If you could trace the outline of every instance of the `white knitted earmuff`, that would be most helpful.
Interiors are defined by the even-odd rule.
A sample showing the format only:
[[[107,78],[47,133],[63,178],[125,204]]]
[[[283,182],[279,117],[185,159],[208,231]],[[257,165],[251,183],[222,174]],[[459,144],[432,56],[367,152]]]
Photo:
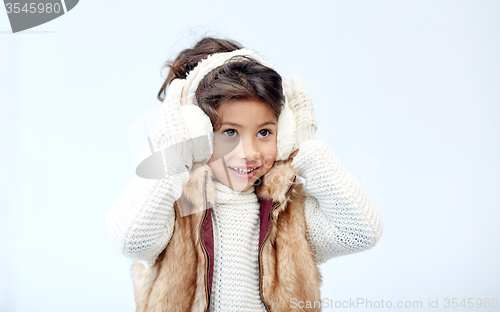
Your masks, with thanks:
[[[252,51],[247,49],[241,49],[230,52],[214,54],[199,62],[197,66],[192,71],[188,73],[182,94],[181,109],[192,139],[196,136],[205,135],[210,135],[213,131],[213,127],[208,116],[199,108],[195,94],[201,80],[210,72],[235,56],[234,60],[238,60],[238,56],[248,57],[267,67],[272,68],[270,64]],[[287,98],[284,85],[283,89],[285,100],[278,121],[277,148],[276,160],[286,160],[295,148],[295,134],[296,128],[294,115],[289,107]],[[211,140],[210,145],[211,152],[213,152],[213,143]]]

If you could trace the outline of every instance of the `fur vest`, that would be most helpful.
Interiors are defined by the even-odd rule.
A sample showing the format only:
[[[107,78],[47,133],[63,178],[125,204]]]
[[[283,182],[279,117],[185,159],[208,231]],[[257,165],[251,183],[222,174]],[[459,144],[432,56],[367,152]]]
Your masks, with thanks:
[[[175,202],[174,207],[176,217],[172,236],[165,250],[161,253],[152,267],[148,269],[138,261],[132,265],[132,274],[137,312],[162,311],[208,311],[213,273],[214,241],[210,205],[216,198],[216,192],[210,169],[207,165],[198,164],[190,172],[190,180],[183,187],[183,193],[180,199]],[[290,308],[292,297],[299,301],[319,301],[321,277],[319,270],[313,258],[313,254],[306,238],[306,223],[304,213],[304,195],[302,184],[295,184],[295,170],[289,161],[275,163],[262,179],[262,183],[255,188],[260,202],[259,274],[260,286],[260,296],[268,310],[273,312],[292,311],[319,311],[321,308],[311,309]]]

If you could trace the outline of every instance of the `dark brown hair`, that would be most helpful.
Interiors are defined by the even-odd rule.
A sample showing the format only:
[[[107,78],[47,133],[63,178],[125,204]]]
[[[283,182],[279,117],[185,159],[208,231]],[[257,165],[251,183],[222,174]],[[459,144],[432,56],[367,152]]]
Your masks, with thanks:
[[[236,99],[255,99],[265,102],[278,118],[281,112],[281,108],[284,101],[281,76],[274,70],[257,62],[253,58],[239,56],[235,59],[229,60],[206,75],[201,81],[195,94],[199,107],[209,116],[215,131],[220,126],[217,109],[222,103]],[[163,101],[165,97],[166,88],[175,78],[185,79],[188,73],[202,60],[215,53],[229,52],[243,48],[235,41],[207,37],[202,39],[191,49],[187,49],[181,52],[174,61],[170,61],[165,64],[169,69],[169,73],[158,94],[158,100]]]

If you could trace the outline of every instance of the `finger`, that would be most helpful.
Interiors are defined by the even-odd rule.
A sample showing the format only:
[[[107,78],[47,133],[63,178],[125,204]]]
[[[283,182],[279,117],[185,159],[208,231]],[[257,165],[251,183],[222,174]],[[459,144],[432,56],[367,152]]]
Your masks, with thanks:
[[[185,80],[181,79],[174,79],[171,83],[168,89],[167,95],[166,96],[165,101],[171,105],[179,105],[180,107],[182,93],[185,82]]]
[[[293,88],[296,92],[299,91],[305,91],[304,88],[302,81],[302,80],[298,74],[294,74],[291,79],[291,81]]]
[[[283,80],[284,92],[288,102],[290,102],[294,97],[293,90],[290,84],[284,78]]]

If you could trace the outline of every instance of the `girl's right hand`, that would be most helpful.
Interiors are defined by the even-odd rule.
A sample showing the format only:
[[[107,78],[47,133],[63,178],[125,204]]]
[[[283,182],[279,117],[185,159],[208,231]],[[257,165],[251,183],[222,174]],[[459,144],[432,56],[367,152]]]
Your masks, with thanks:
[[[182,95],[186,80],[176,79],[171,82],[165,99],[163,103],[159,119],[158,126],[153,138],[153,142],[155,150],[164,149],[172,158],[175,154],[179,158],[187,169],[191,169],[194,162],[202,162],[208,160],[211,156],[211,124],[209,118],[202,112],[200,108],[193,105],[182,105]],[[172,159],[166,159],[169,164]]]

